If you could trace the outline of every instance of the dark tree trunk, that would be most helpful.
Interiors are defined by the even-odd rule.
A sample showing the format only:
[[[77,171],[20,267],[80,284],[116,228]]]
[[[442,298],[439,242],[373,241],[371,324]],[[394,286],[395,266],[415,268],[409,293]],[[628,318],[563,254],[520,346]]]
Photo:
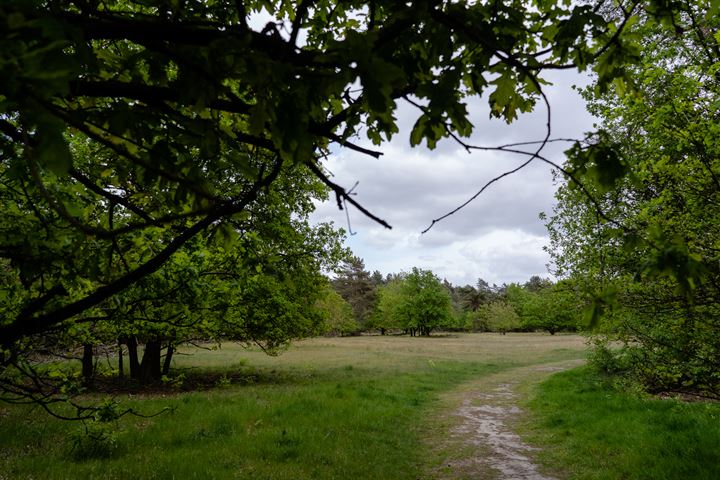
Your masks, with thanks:
[[[168,344],[167,349],[167,351],[164,360],[162,370],[162,375],[168,375],[170,370],[172,358],[174,352],[174,348],[172,344]]]
[[[93,346],[89,344],[83,344],[82,371],[83,382],[87,386],[92,385],[94,376],[93,351]]]
[[[123,343],[121,338],[118,338],[118,377],[121,379],[125,378],[124,377],[124,366],[123,347]]]
[[[146,342],[140,367],[140,377],[139,379],[142,384],[148,384],[160,381],[162,375],[161,362],[161,343],[159,339],[154,339]]]
[[[130,372],[130,378],[134,380],[140,380],[140,366],[137,348],[138,348],[137,338],[133,334],[127,338],[126,343],[128,347],[129,368]]]

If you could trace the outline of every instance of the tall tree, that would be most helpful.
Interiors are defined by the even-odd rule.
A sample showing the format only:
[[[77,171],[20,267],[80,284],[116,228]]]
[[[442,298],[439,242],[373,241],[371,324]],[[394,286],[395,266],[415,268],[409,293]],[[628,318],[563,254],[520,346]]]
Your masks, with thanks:
[[[315,302],[318,308],[324,316],[324,320],[323,333],[334,336],[351,334],[358,331],[359,327],[353,316],[352,307],[333,289],[329,285],[323,289],[319,299]]]
[[[691,6],[671,32],[649,22],[642,22],[632,30],[643,39],[643,60],[633,69],[636,79],[631,89],[613,88],[603,95],[588,90],[592,111],[602,119],[603,133],[583,147],[577,145],[569,151],[568,167],[583,179],[585,192],[572,185],[560,186],[558,210],[549,223],[558,273],[572,276],[596,291],[593,312],[606,312],[602,326],[609,335],[608,340],[620,340],[625,347],[612,353],[628,374],[654,390],[689,390],[720,397],[720,380],[717,376],[720,322],[720,274],[717,244],[720,222],[720,148],[717,119],[720,114],[718,19],[706,4],[700,3]],[[608,176],[602,165],[611,165],[616,174]],[[676,29],[686,32],[678,38]]]
[[[451,296],[438,277],[430,271],[414,267],[404,278],[399,289],[401,300],[396,312],[400,320],[401,326],[413,336],[417,334],[425,336],[429,336],[433,330],[449,325],[453,317]]]
[[[523,286],[527,291],[536,293],[539,292],[551,287],[554,284],[549,279],[545,278],[535,275],[533,275]]]
[[[370,273],[366,271],[363,260],[357,256],[353,256],[348,259],[339,267],[336,278],[332,279],[332,284],[335,289],[342,297],[346,301],[351,305],[355,319],[360,328],[364,328],[368,322],[373,311],[377,299],[376,286],[371,277]]]
[[[402,273],[397,275],[393,275],[385,284],[378,288],[377,293],[377,301],[372,315],[368,327],[379,330],[382,335],[384,335],[391,330],[403,328],[401,321],[401,308],[403,301],[402,286],[406,275]]]

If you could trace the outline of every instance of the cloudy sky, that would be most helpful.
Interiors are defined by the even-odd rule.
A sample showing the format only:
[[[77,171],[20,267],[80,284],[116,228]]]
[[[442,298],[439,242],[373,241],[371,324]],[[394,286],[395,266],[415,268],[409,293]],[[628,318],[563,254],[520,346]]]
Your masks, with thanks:
[[[456,285],[475,284],[479,277],[496,284],[525,281],[532,275],[549,276],[546,266],[550,259],[543,249],[548,243],[546,229],[538,216],[540,212],[552,213],[554,187],[549,166],[537,161],[523,170],[492,185],[469,206],[434,226],[428,233],[421,234],[434,219],[455,208],[473,195],[490,179],[522,163],[527,158],[505,153],[491,152],[467,153],[451,140],[443,140],[434,151],[423,146],[410,148],[409,133],[418,115],[411,106],[401,104],[399,112],[400,133],[379,148],[384,154],[378,160],[347,150],[335,153],[326,164],[336,183],[348,188],[358,182],[355,199],[394,228],[390,231],[368,219],[351,206],[349,212],[353,235],[348,235],[346,244],[358,256],[364,259],[367,271],[378,270],[384,274],[418,267],[428,269]],[[592,128],[593,118],[586,112],[583,100],[570,86],[586,84],[586,80],[576,73],[558,72],[548,78],[555,84],[546,90],[552,107],[552,138],[580,138]],[[523,116],[509,126],[499,120],[489,120],[487,103],[482,99],[468,105],[476,130],[469,142],[480,145],[497,145],[543,139],[545,132],[546,112],[540,103],[535,112]],[[313,217],[313,221],[331,221],[347,230],[348,224],[344,210],[339,212],[333,200],[319,205]],[[544,155],[560,164],[568,144],[555,144],[546,147]]]

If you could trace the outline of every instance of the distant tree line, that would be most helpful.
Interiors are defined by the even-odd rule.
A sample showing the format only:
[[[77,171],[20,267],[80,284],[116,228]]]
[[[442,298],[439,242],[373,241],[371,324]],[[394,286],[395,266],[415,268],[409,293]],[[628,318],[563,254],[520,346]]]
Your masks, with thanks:
[[[431,271],[415,268],[408,272],[392,273],[384,276],[378,271],[370,272],[366,270],[362,259],[352,256],[342,264],[336,277],[331,281],[332,291],[328,291],[323,304],[326,312],[327,332],[333,335],[352,335],[364,332],[397,333],[426,336],[437,330],[476,332],[544,331],[552,334],[565,331],[577,331],[582,322],[583,299],[568,280],[557,283],[533,275],[525,284],[492,285],[480,278],[475,285],[454,286],[446,280],[441,280]]]

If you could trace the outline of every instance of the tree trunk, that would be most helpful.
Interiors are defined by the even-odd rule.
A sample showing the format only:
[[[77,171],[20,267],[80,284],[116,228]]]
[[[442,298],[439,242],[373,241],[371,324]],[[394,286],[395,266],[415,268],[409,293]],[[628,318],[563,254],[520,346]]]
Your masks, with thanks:
[[[128,347],[128,354],[129,362],[130,378],[134,380],[140,380],[140,366],[137,348],[138,347],[137,338],[133,335],[126,338],[126,343]]]
[[[140,367],[140,381],[143,385],[160,381],[162,375],[161,362],[161,343],[159,339],[154,339],[146,342]]]
[[[124,365],[123,350],[123,346],[122,339],[118,337],[118,377],[121,379],[125,378],[124,377]]]
[[[174,348],[172,344],[168,344],[162,370],[162,375],[168,375],[170,370],[172,357],[174,352]]]
[[[92,385],[93,381],[94,374],[93,355],[93,346],[89,344],[83,344],[82,370],[82,374],[83,380],[84,385],[88,386]]]

